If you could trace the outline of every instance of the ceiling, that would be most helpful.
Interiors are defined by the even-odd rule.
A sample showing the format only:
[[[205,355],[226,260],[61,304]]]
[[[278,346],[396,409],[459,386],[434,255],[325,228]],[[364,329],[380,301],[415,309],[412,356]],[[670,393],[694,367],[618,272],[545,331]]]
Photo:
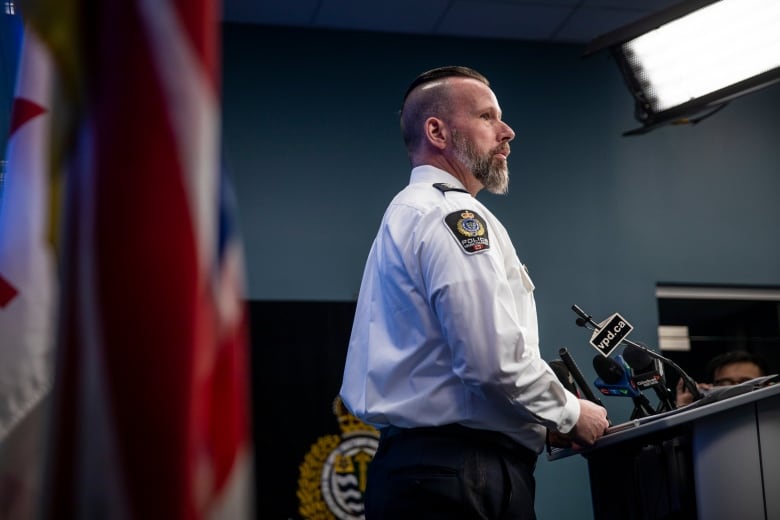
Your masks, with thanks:
[[[264,25],[385,32],[408,34],[492,38],[563,43],[586,44],[595,38],[679,2],[679,0],[223,0],[223,21]]]

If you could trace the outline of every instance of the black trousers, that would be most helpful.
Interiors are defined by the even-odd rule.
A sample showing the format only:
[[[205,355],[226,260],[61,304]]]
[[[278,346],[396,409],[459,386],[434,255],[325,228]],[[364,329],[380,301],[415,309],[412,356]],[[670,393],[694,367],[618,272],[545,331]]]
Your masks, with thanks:
[[[457,425],[438,427],[402,429],[392,427],[383,429],[377,451],[368,469],[367,487],[364,498],[366,520],[535,520],[534,499],[536,454],[500,433],[467,428]]]

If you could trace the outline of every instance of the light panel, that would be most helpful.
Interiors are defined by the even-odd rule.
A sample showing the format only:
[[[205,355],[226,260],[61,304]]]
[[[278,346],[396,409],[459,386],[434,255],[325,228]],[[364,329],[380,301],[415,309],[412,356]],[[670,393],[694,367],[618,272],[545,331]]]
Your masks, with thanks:
[[[660,112],[780,67],[780,0],[721,0],[626,43],[622,48],[636,76],[640,78],[646,98],[655,112]]]
[[[709,116],[736,97],[780,81],[780,0],[689,0],[594,40],[585,54],[609,47],[635,100],[635,117],[645,126],[626,134],[643,133],[658,126],[672,122],[697,122],[705,117],[690,118],[711,108]]]

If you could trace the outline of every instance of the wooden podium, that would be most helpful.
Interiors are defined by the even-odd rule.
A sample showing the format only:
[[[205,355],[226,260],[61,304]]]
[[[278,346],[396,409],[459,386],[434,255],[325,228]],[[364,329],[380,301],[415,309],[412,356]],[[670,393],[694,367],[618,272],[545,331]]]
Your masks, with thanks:
[[[588,462],[594,516],[596,520],[698,519],[703,520],[780,520],[780,384],[757,389],[744,393],[705,404],[696,403],[676,411],[628,422],[616,427],[590,448],[581,451],[565,450],[553,451],[548,457],[553,460],[577,454],[584,456]]]

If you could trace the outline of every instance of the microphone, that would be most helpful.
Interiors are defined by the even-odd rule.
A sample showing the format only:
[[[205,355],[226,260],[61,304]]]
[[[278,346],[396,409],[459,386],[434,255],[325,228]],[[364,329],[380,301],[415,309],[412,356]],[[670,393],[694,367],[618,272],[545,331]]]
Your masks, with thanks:
[[[652,357],[643,350],[635,347],[631,345],[627,345],[623,350],[623,354],[625,361],[632,370],[631,380],[639,389],[644,390],[652,388],[658,397],[660,405],[657,411],[670,411],[675,409],[671,396],[671,392],[667,387],[662,364],[659,360]]]
[[[564,388],[579,398],[580,395],[570,371],[562,360],[557,359],[547,362]],[[551,454],[554,448],[571,448],[572,444],[570,436],[552,431],[548,429],[546,443],[548,453]]]
[[[570,373],[577,385],[582,391],[586,399],[600,406],[605,407],[601,401],[593,392],[588,385],[581,371],[572,357],[566,348],[561,348],[559,351],[559,355],[561,359]]]
[[[562,360],[556,359],[548,363],[558,379],[564,387],[567,390],[579,398],[580,394],[577,388],[573,377],[570,371]]]
[[[633,342],[626,341],[625,343],[643,352],[652,358],[656,359],[662,363],[672,367],[680,376],[684,384],[693,397],[693,401],[697,401],[704,397],[694,380],[678,365],[673,361],[659,354],[652,350]]]
[[[598,377],[593,383],[603,395],[631,397],[635,406],[630,419],[648,416],[655,413],[647,399],[635,385],[629,376],[629,369],[621,355],[613,359],[597,354],[593,359],[593,365]]]
[[[692,394],[694,402],[701,399],[703,395],[693,379],[678,365],[673,361],[645,347],[625,338],[625,332],[614,345],[616,347],[620,342],[631,346],[644,352],[648,355],[673,368],[680,376],[689,392]],[[590,328],[596,332],[602,332],[602,327],[593,321],[592,317],[575,304],[571,309],[581,318],[575,321],[578,326]],[[598,346],[593,344],[592,338],[591,345],[603,352]],[[630,331],[629,327],[625,329]]]
[[[593,320],[591,315],[589,315],[578,306],[575,304],[570,308],[579,316],[575,322],[577,326],[582,327],[586,327],[589,325],[595,329],[597,329],[600,327]]]

